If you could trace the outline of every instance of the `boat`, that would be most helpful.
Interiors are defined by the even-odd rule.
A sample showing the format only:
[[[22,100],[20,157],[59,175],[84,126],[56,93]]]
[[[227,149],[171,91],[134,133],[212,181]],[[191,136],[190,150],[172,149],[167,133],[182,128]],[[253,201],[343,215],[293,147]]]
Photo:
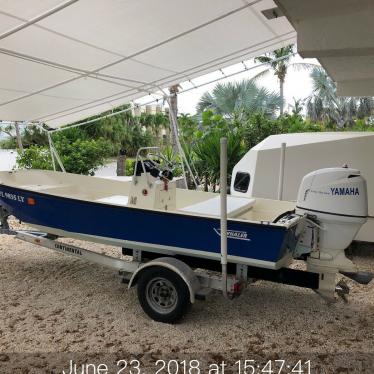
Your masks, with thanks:
[[[335,276],[339,273],[362,284],[368,284],[373,278],[372,274],[360,272],[352,261],[346,257],[344,252],[367,219],[368,207],[366,182],[359,170],[342,167],[320,169],[307,174],[301,182],[296,202],[226,195],[226,167],[221,168],[221,194],[177,188],[171,165],[160,153],[152,154],[147,149],[139,150],[132,180],[114,180],[52,171],[32,170],[19,170],[0,172],[0,233],[10,233],[21,239],[67,254],[112,267],[119,271],[130,287],[138,284],[138,297],[144,311],[155,320],[163,322],[175,322],[183,316],[189,303],[193,303],[196,297],[205,297],[206,290],[219,289],[228,298],[238,296],[246,284],[256,279],[263,279],[313,289],[324,298],[333,299],[335,291],[345,299],[349,289],[342,280],[337,285]],[[122,254],[133,256],[130,262],[99,254],[58,241],[61,236],[122,247]],[[9,227],[7,219],[11,214],[38,231],[13,231]],[[243,190],[249,182],[247,176],[244,172],[242,178],[236,174],[234,186]],[[293,269],[288,266],[296,259],[306,261],[307,271]],[[198,271],[221,270],[221,277]],[[224,150],[221,154],[221,165],[225,163]],[[141,151],[147,151],[142,157]]]
[[[125,182],[59,172],[32,170],[18,170],[0,173],[0,204],[11,214],[36,229],[53,235],[74,238],[134,249],[140,249],[158,253],[191,255],[216,260],[220,260],[220,233],[219,194],[173,188],[169,182],[167,195],[175,194],[175,203],[164,209],[129,204],[129,198],[132,182]],[[228,197],[228,260],[231,262],[277,269],[287,264],[289,252],[294,249],[296,227],[301,218],[292,214],[280,223],[276,222],[276,217],[287,211],[294,209],[294,204],[287,202],[262,199]],[[146,188],[141,186],[142,199],[152,201],[151,192],[144,196]]]

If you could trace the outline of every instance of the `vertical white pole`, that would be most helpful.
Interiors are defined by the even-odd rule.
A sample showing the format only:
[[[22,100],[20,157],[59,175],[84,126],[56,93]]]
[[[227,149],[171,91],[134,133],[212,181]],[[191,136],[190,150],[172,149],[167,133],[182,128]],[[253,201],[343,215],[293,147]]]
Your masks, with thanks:
[[[187,190],[188,188],[187,180],[186,178],[184,170],[184,161],[193,181],[196,189],[198,188],[198,184],[192,171],[180,142],[178,131],[178,119],[177,119],[173,110],[170,110],[170,117],[171,121],[172,129],[175,133],[175,137],[181,158],[181,165],[183,170],[183,174],[186,187]],[[164,95],[164,99],[165,99],[169,106],[169,108],[171,108],[171,104],[170,97],[160,86],[156,86]]]
[[[279,171],[278,193],[278,200],[282,200],[283,198],[284,178],[285,161],[286,143],[282,143],[281,146],[280,164]]]
[[[224,296],[227,297],[227,138],[221,138],[220,141],[220,209],[220,215],[221,251],[222,279]]]
[[[184,162],[192,178],[196,188],[196,190],[198,186],[187,159],[180,142],[178,131],[178,121],[175,115],[174,111],[170,110],[170,116],[172,128],[173,133],[174,132],[178,150],[181,157],[181,163],[183,174],[186,189],[188,189],[187,179],[185,173]],[[166,99],[169,105],[169,109],[171,105],[168,97],[167,97]]]

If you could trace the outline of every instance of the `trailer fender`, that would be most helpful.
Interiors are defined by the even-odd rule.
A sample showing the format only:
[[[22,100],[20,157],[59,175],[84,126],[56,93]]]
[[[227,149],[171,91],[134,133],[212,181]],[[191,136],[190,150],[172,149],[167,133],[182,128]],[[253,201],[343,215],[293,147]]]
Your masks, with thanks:
[[[162,257],[148,262],[137,269],[133,274],[129,282],[128,287],[129,289],[137,284],[139,277],[144,269],[154,266],[158,266],[163,267],[169,269],[179,275],[183,280],[186,284],[189,290],[191,303],[194,303],[195,299],[195,295],[200,288],[200,283],[194,271],[185,263],[177,259],[170,257]]]

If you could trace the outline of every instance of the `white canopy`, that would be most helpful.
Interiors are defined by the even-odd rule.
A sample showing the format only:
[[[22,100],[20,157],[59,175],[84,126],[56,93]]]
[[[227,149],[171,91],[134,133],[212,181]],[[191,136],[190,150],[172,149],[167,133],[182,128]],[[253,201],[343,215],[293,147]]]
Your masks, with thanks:
[[[268,20],[261,11],[276,6],[271,0],[88,0],[0,0],[0,120],[42,121],[53,127],[72,122],[109,109],[165,87],[190,79],[294,42],[297,34],[285,17]]]

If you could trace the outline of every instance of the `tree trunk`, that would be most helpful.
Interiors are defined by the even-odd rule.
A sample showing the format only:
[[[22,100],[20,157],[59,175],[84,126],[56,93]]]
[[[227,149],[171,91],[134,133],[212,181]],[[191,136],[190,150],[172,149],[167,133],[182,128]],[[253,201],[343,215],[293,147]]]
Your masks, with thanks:
[[[179,91],[179,85],[174,85],[169,88],[170,96],[171,94],[169,101],[170,99],[169,117],[171,129],[171,141],[174,152],[179,153],[178,147],[177,144],[178,128],[173,128],[172,114],[174,114],[174,118],[177,118],[178,110],[178,99],[177,94]],[[177,126],[177,124],[174,125]]]
[[[207,192],[209,191],[209,182],[208,177],[209,176],[205,175],[204,182],[204,191]]]
[[[342,130],[344,127],[345,123],[344,119],[343,119],[340,117],[337,122],[337,126],[339,130]]]
[[[117,168],[116,172],[117,176],[125,176],[126,174],[126,153],[122,148],[119,152],[117,159]]]
[[[17,122],[15,122],[16,137],[17,141],[18,147],[21,151],[23,151],[23,147],[20,131],[19,127],[19,123]]]
[[[280,83],[280,96],[281,100],[280,111],[280,115],[282,116],[284,112],[284,79],[281,78],[279,81]]]

